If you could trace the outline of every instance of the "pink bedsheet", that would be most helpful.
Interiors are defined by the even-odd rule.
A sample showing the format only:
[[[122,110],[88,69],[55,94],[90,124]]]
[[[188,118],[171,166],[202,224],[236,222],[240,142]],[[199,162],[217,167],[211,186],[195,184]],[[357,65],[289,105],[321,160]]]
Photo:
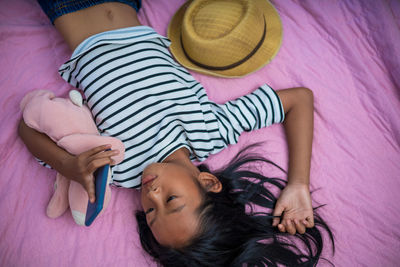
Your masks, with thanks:
[[[335,232],[337,251],[334,257],[328,251],[324,255],[337,266],[399,266],[400,256],[400,144],[400,2],[396,0],[372,0],[280,1],[274,0],[282,19],[284,31],[282,48],[272,63],[246,78],[232,80],[192,74],[203,84],[212,100],[223,102],[254,90],[259,85],[266,82],[276,89],[298,86],[310,87],[315,95],[315,131],[311,183],[313,188],[320,188],[314,195],[314,199],[327,205],[321,211]],[[65,96],[70,87],[58,76],[57,69],[68,57],[70,52],[60,36],[48,21],[35,1],[23,0],[10,1],[2,0],[0,4],[0,120],[0,266],[155,266],[153,262],[140,247],[133,210],[139,208],[138,193],[133,190],[113,188],[110,207],[89,229],[75,225],[69,211],[55,221],[46,217],[45,209],[52,191],[55,173],[38,165],[18,138],[16,131],[20,117],[19,102],[25,93],[36,88],[45,88]],[[243,135],[238,144],[212,157],[214,166],[220,166],[241,147],[254,141],[266,141],[261,151],[283,166],[287,166],[287,151],[282,126],[276,126]],[[143,7],[139,14],[142,23],[153,27],[160,33],[165,35],[169,19],[185,0],[144,0]],[[322,261],[319,266],[327,265]]]

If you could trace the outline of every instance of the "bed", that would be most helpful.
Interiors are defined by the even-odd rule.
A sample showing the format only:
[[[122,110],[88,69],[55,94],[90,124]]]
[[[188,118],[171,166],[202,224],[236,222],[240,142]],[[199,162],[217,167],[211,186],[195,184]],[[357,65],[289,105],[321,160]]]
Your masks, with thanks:
[[[315,203],[328,204],[320,210],[335,234],[336,252],[333,256],[329,248],[322,255],[337,266],[399,266],[400,256],[400,118],[400,2],[396,0],[368,0],[282,1],[272,0],[282,19],[284,31],[282,47],[274,60],[262,69],[244,78],[238,79],[215,78],[192,72],[206,89],[210,99],[220,103],[248,93],[265,83],[276,89],[304,86],[313,90],[315,98],[315,123],[311,178],[311,187],[316,190],[313,194]],[[55,172],[39,165],[29,153],[17,135],[17,126],[20,118],[19,103],[26,92],[39,88],[51,90],[60,96],[66,96],[71,87],[58,76],[57,69],[69,56],[70,51],[35,1],[28,0],[4,1],[0,2],[0,122],[0,266],[157,266],[141,248],[133,212],[139,208],[138,192],[132,189],[113,188],[110,206],[90,227],[80,227],[75,224],[69,211],[57,219],[48,219],[45,212],[53,187]],[[275,126],[242,135],[238,144],[229,148],[206,161],[216,168],[222,165],[242,147],[256,141],[264,141],[260,151],[283,167],[287,167],[287,149],[282,125]],[[169,20],[184,0],[143,0],[143,9],[138,13],[142,23],[153,27],[165,36]],[[318,266],[330,265],[325,261],[321,261]]]

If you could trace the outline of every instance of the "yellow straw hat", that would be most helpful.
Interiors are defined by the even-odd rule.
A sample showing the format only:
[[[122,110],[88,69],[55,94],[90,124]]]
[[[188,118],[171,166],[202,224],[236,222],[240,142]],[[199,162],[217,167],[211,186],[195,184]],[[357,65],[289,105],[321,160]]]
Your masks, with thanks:
[[[186,2],[174,15],[168,27],[168,37],[171,41],[170,51],[179,63],[185,67],[201,73],[224,77],[240,77],[251,73],[259,69],[272,60],[280,48],[282,37],[282,27],[279,14],[268,0],[192,0]]]

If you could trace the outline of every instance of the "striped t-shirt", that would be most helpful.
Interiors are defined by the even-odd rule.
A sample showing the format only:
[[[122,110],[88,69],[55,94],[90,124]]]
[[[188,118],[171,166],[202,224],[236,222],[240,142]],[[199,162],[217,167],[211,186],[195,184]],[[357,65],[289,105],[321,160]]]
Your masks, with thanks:
[[[168,50],[170,41],[147,26],[139,26],[105,32],[89,37],[78,46],[69,60],[59,68],[59,73],[69,83],[83,90],[87,102],[101,135],[119,138],[125,146],[125,157],[123,161],[112,168],[112,180],[114,185],[130,188],[139,188],[141,184],[141,173],[148,164],[162,161],[179,148],[186,147],[190,152],[192,160],[204,161],[210,154],[217,153],[230,144],[237,143],[240,134],[244,131],[249,131],[282,122],[284,118],[284,111],[279,97],[269,86],[263,85],[252,93],[221,105],[210,101],[202,85],[193,78],[187,70],[174,61]]]

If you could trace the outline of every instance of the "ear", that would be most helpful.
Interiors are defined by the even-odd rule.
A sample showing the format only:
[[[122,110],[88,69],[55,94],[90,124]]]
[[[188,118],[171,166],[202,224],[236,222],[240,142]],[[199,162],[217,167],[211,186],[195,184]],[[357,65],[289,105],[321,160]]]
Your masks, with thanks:
[[[222,189],[222,185],[218,178],[212,174],[207,172],[201,172],[198,177],[198,179],[201,184],[206,191],[210,192],[219,193]]]

